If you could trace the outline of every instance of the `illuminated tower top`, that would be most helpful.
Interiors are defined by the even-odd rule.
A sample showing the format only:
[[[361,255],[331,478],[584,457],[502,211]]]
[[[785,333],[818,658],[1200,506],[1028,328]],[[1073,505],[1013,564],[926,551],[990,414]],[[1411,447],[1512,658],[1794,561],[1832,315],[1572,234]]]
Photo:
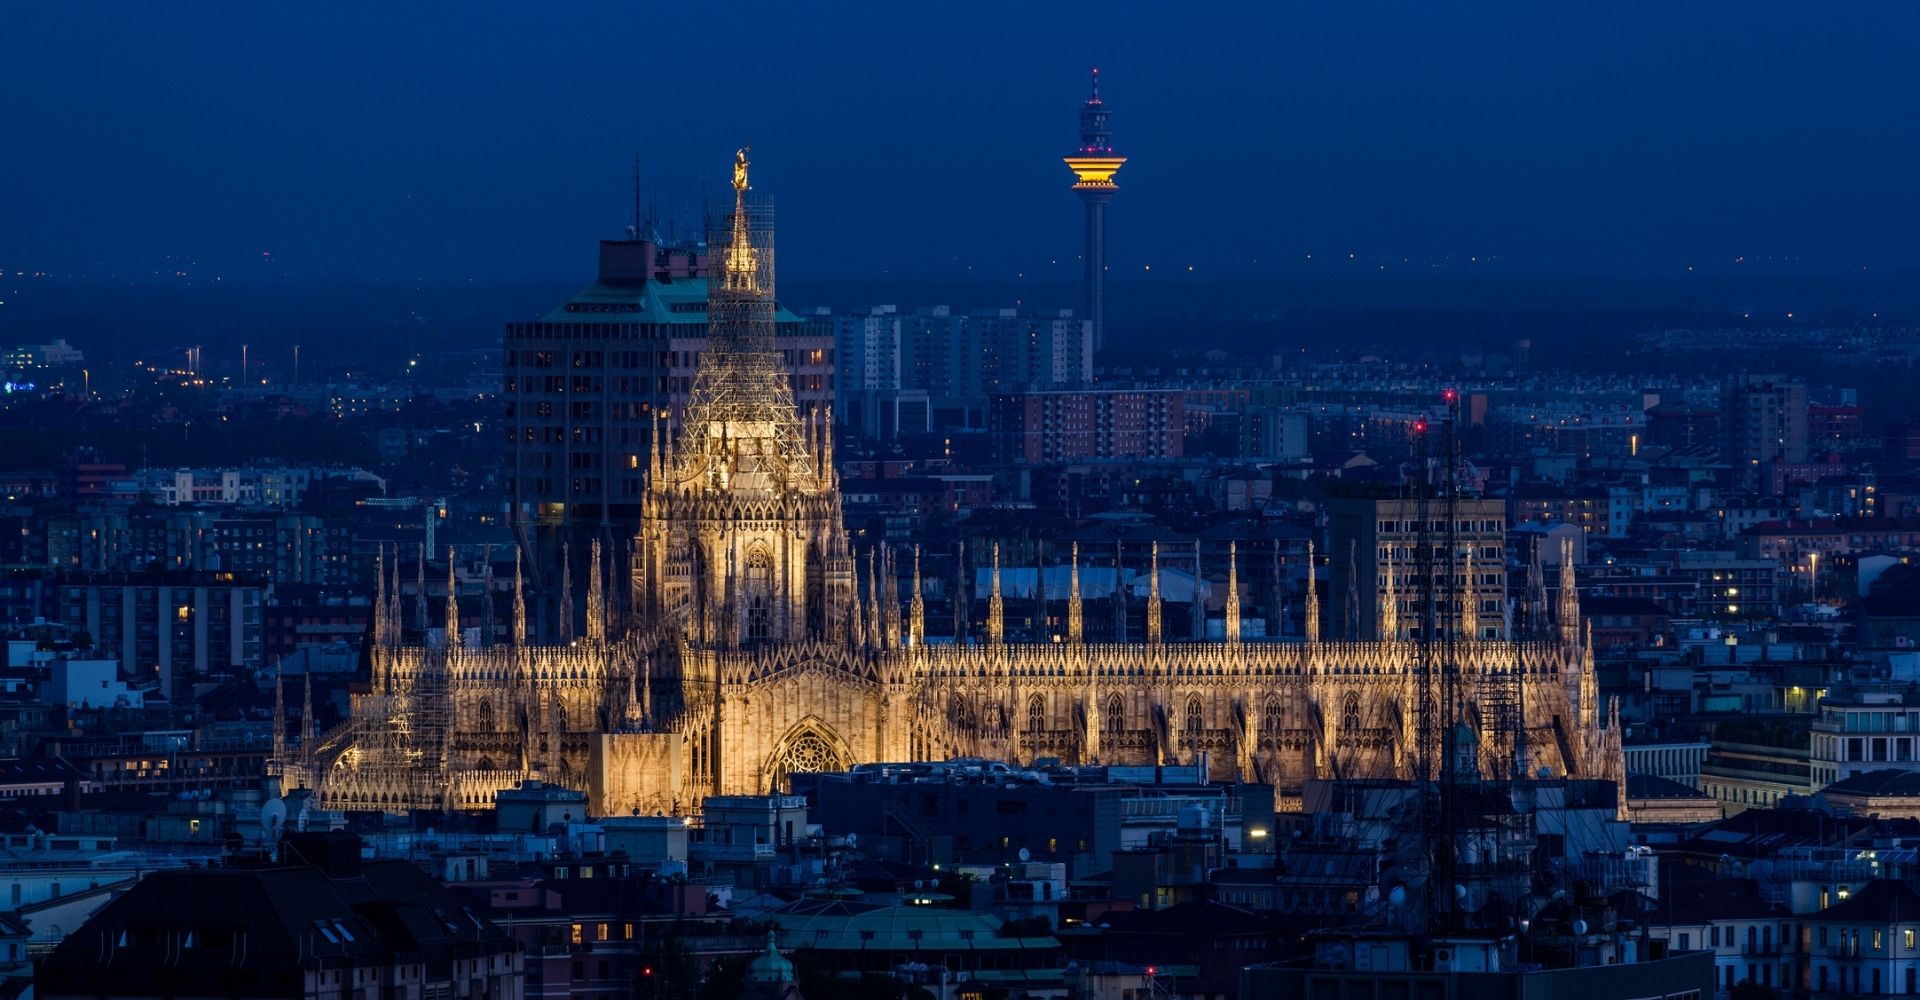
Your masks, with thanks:
[[[1110,110],[1099,94],[1099,69],[1093,68],[1090,95],[1079,113],[1079,142],[1073,154],[1063,159],[1077,177],[1076,190],[1115,188],[1113,177],[1127,159],[1114,153],[1109,123]]]
[[[1080,112],[1080,141],[1079,152],[1085,154],[1112,154],[1111,135],[1107,122],[1109,113],[1099,94],[1099,71],[1096,66],[1092,71],[1090,96]]]

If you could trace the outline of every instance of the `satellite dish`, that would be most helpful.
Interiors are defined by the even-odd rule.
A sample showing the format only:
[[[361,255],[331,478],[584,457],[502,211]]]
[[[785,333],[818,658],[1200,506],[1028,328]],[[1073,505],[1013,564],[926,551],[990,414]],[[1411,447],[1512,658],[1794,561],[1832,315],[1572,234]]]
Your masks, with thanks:
[[[1404,886],[1395,885],[1390,891],[1388,897],[1391,905],[1397,908],[1405,905],[1407,898],[1407,892]]]
[[[916,879],[912,887],[916,890],[921,890],[925,888],[924,880]]]
[[[1573,925],[1573,930],[1576,935],[1583,935],[1587,932],[1588,926],[1585,920],[1576,920]]]
[[[1023,847],[1024,848],[1019,849],[1017,856],[1019,860],[1024,863],[1030,860],[1030,853],[1028,849]]]
[[[260,813],[260,820],[263,836],[268,842],[277,841],[284,830],[288,813],[287,806],[282,799],[275,797],[267,800],[262,806]]]
[[[857,833],[848,833],[845,838],[846,845],[851,848],[857,845]]]

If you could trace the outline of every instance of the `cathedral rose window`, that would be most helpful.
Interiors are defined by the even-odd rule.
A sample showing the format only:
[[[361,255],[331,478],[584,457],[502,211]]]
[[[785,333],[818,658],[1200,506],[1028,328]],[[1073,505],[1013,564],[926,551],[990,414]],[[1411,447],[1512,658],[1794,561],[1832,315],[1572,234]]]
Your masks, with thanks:
[[[837,755],[826,740],[815,734],[805,734],[794,740],[785,754],[782,762],[784,770],[790,773],[814,773],[838,769]]]

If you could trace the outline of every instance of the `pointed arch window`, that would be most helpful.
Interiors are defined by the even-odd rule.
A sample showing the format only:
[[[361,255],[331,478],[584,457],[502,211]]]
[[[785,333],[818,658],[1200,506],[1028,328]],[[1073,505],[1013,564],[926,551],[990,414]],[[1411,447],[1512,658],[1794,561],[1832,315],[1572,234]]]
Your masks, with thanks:
[[[1028,733],[1038,733],[1044,731],[1046,727],[1046,711],[1043,696],[1036,694],[1030,697],[1027,707]]]
[[[764,547],[756,545],[747,552],[745,580],[747,619],[747,639],[757,641],[769,640],[772,635],[773,601],[773,578],[771,553]]]
[[[1283,704],[1277,695],[1268,695],[1263,705],[1260,723],[1260,734],[1263,738],[1276,739],[1284,728]]]
[[[1124,703],[1120,695],[1114,694],[1107,699],[1103,716],[1103,731],[1114,732],[1125,729],[1124,708]]]
[[[483,699],[479,702],[476,713],[478,729],[483,732],[492,732],[495,728],[495,721],[494,710],[490,700]]]
[[[1344,738],[1351,739],[1357,738],[1361,727],[1361,717],[1359,699],[1356,693],[1350,693],[1345,696],[1343,704],[1341,719],[1341,731]]]
[[[1204,710],[1201,700],[1197,695],[1190,698],[1186,705],[1185,728],[1188,733],[1197,734],[1205,728],[1205,721]]]

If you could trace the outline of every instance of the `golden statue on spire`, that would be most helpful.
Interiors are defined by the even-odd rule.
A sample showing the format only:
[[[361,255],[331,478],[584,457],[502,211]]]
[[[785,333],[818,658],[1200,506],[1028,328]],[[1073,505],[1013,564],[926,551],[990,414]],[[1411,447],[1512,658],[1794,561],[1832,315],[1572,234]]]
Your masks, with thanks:
[[[726,288],[748,292],[756,291],[758,262],[758,255],[750,239],[744,197],[748,189],[749,145],[737,149],[733,172],[733,186],[736,196],[731,228],[731,242],[724,255],[725,265],[724,283]]]

